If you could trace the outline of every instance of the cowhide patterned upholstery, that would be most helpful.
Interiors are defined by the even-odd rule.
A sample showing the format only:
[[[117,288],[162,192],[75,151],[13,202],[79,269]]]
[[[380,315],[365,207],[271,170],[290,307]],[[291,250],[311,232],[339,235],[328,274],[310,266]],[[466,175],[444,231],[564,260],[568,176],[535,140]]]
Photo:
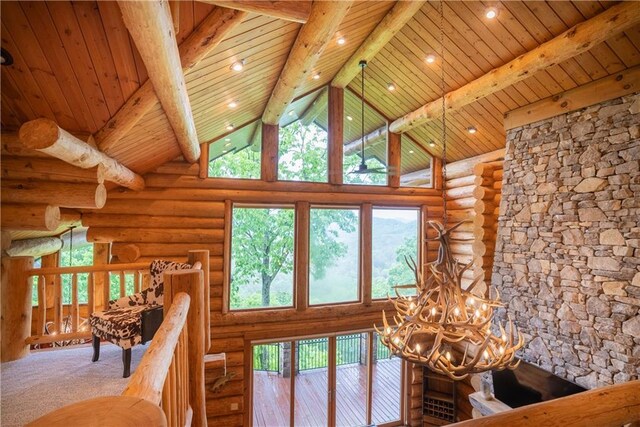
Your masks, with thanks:
[[[142,321],[144,312],[153,308],[161,307],[163,303],[164,284],[163,275],[165,271],[188,269],[193,268],[190,264],[159,260],[154,260],[150,266],[151,283],[148,288],[138,293],[120,298],[116,300],[109,301],[109,309],[92,313],[89,319],[92,331],[94,344],[94,361],[98,361],[100,340],[105,340],[113,343],[121,347],[123,351],[128,352],[130,363],[130,348],[143,342],[143,328]],[[123,360],[125,360],[125,377],[128,376],[127,355],[123,353]]]

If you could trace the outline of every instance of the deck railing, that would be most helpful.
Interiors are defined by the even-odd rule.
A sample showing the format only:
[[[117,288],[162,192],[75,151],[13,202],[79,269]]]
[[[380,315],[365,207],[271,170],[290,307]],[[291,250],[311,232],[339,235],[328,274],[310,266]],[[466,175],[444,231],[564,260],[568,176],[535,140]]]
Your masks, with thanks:
[[[137,292],[146,287],[149,273],[149,263],[134,263],[132,264],[113,264],[98,266],[59,267],[49,268],[32,268],[25,273],[29,279],[37,278],[37,307],[34,311],[36,319],[35,333],[26,339],[27,344],[39,344],[86,339],[91,337],[90,329],[87,322],[81,322],[81,308],[86,305],[87,316],[98,309],[107,309],[109,300],[115,295],[120,297]],[[86,281],[87,289],[87,302],[80,301],[79,294],[79,280]],[[63,289],[65,282],[70,284],[70,300],[66,305],[63,296]],[[48,297],[53,299],[53,309],[48,309]],[[112,284],[118,285],[118,292],[112,293]],[[132,284],[127,290],[127,283]]]
[[[189,387],[189,367],[187,317],[190,304],[190,296],[182,292],[174,296],[172,304],[135,372],[133,373],[122,396],[138,397],[156,404],[161,405],[169,426],[191,426],[193,411],[190,404]]]

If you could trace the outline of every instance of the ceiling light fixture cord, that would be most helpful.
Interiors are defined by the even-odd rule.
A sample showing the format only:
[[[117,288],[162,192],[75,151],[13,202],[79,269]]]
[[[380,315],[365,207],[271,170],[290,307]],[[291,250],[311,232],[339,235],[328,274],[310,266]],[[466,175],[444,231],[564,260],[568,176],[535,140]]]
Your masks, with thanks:
[[[440,56],[441,64],[440,68],[441,76],[442,112],[442,142],[443,146],[442,159],[442,184],[443,206],[443,225],[446,230],[448,217],[447,208],[446,185],[447,146],[446,121],[445,89],[444,72],[444,23],[443,0],[440,0],[439,4],[440,20]]]
[[[361,134],[362,132],[361,139],[361,161],[364,166],[365,164],[365,155],[364,151],[365,137],[364,131],[365,127],[364,119],[365,115],[364,109],[365,107],[364,103],[365,93],[365,85],[364,81],[365,77],[365,73],[364,70],[366,66],[366,62],[364,60],[360,62],[361,68]]]

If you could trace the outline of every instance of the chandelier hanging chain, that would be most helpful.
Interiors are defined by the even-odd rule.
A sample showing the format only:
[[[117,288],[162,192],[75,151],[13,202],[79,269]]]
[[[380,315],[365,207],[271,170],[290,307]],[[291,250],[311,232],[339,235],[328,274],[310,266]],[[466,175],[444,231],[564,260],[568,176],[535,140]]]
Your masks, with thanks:
[[[442,0],[439,2],[440,22],[440,87],[442,94],[442,176],[443,222],[427,221],[428,225],[435,230],[437,237],[425,240],[439,242],[437,261],[426,263],[426,271],[418,270],[415,261],[407,259],[407,263],[413,271],[416,281],[415,285],[399,285],[395,287],[396,297],[393,301],[395,312],[390,322],[383,311],[383,324],[381,329],[374,325],[382,344],[389,348],[391,353],[412,363],[428,367],[432,371],[459,381],[469,375],[495,369],[515,369],[520,361],[514,358],[516,353],[524,344],[524,339],[509,317],[506,325],[494,321],[494,309],[503,306],[497,291],[494,299],[486,290],[481,297],[471,292],[483,279],[483,273],[479,275],[463,288],[463,275],[473,267],[475,260],[463,263],[454,258],[451,248],[451,234],[464,223],[455,224],[447,229],[446,167],[447,163],[447,132],[444,71],[444,5]],[[410,296],[400,294],[398,289],[415,288],[418,294]]]
[[[441,63],[440,70],[440,84],[442,104],[442,116],[441,120],[442,130],[442,142],[443,146],[442,157],[442,185],[443,207],[443,224],[446,229],[448,219],[447,208],[446,183],[447,148],[446,119],[445,91],[444,68],[444,23],[443,0],[440,0],[439,4],[440,20],[440,59]]]

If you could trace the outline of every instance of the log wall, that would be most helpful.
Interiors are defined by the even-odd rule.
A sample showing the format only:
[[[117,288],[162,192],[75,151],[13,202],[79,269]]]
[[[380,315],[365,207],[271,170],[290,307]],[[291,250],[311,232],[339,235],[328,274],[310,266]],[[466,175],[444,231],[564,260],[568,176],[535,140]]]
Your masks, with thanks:
[[[226,269],[230,252],[230,224],[231,202],[304,204],[337,203],[410,206],[420,206],[427,217],[442,215],[440,191],[423,189],[359,188],[317,184],[230,180],[199,179],[197,166],[182,162],[171,162],[145,177],[148,185],[144,191],[112,190],[104,209],[83,214],[83,225],[88,225],[87,240],[97,242],[111,242],[115,253],[136,253],[131,247],[136,245],[140,256],[135,262],[145,261],[158,257],[184,261],[187,249],[208,249],[210,253],[210,287],[211,345],[208,354],[226,353],[226,372],[236,375],[215,393],[210,388],[223,371],[217,362],[205,362],[206,408],[209,425],[224,426],[248,425],[252,413],[250,405],[251,341],[269,339],[277,340],[306,335],[311,331],[315,334],[327,334],[367,329],[380,322],[382,309],[390,310],[393,306],[385,301],[361,302],[336,305],[237,312],[227,312],[224,302],[226,294],[224,288]],[[407,395],[421,388],[420,375],[411,375]],[[416,425],[421,423],[420,403],[415,408],[412,400],[411,413]],[[424,246],[423,252],[432,261],[437,249]]]

